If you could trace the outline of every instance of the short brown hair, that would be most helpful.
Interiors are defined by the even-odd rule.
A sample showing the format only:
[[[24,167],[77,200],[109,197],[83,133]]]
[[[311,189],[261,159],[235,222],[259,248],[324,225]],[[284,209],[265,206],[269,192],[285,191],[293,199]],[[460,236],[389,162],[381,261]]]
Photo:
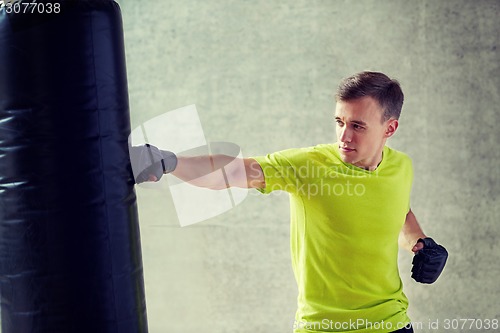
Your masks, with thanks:
[[[404,99],[404,96],[398,81],[390,78],[383,73],[377,72],[364,71],[342,80],[337,90],[336,97],[336,101],[348,101],[368,96],[374,98],[380,105],[384,111],[382,120],[385,121],[391,118],[399,119]]]

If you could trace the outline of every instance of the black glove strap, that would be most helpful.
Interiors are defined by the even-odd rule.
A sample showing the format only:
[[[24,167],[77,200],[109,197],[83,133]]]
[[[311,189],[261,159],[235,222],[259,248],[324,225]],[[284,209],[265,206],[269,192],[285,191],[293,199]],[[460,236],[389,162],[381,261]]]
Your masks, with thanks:
[[[432,238],[428,237],[424,238],[419,238],[417,242],[418,243],[420,242],[424,244],[424,247],[432,248],[437,246],[437,244]]]

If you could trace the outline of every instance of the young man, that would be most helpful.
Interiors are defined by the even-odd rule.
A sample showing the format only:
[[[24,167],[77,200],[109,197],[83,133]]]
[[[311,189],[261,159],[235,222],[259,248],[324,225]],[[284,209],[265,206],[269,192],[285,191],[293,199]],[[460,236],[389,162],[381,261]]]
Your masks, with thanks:
[[[292,266],[298,287],[298,308],[293,332],[413,332],[407,312],[408,303],[398,271],[398,243],[416,253],[424,247],[422,239],[426,238],[410,208],[410,194],[413,177],[412,163],[408,156],[386,146],[386,141],[396,132],[403,101],[403,94],[398,82],[381,73],[363,72],[343,80],[337,90],[335,115],[337,142],[306,148],[290,149],[263,156],[243,159],[238,163],[228,164],[234,158],[224,155],[169,158],[163,159],[172,165],[165,167],[165,163],[158,173],[146,171],[147,179],[157,181],[163,172],[172,171],[173,175],[199,186],[217,189],[233,186],[259,189],[263,193],[281,190],[290,193]],[[224,177],[217,176],[197,178],[227,164]]]

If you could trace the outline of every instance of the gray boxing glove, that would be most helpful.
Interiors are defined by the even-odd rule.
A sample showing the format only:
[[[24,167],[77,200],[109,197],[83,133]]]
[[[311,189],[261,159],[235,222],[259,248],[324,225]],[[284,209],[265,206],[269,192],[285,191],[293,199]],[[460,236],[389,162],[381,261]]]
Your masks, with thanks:
[[[133,146],[129,147],[130,158],[133,172],[136,183],[139,184],[149,180],[151,176],[156,177],[156,181],[160,180],[163,174],[166,174],[174,171],[177,165],[177,158],[175,154],[169,151],[161,150],[154,146],[149,144],[147,144],[140,146]]]

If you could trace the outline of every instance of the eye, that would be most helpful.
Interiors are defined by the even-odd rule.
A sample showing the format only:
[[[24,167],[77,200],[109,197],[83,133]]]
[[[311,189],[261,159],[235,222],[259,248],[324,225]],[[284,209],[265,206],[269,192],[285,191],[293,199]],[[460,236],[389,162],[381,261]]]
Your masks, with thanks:
[[[339,119],[337,119],[334,121],[338,124],[337,125],[341,127],[341,125],[342,127],[344,123]]]
[[[359,131],[366,129],[362,126],[357,124],[353,124],[353,128],[358,131]]]

